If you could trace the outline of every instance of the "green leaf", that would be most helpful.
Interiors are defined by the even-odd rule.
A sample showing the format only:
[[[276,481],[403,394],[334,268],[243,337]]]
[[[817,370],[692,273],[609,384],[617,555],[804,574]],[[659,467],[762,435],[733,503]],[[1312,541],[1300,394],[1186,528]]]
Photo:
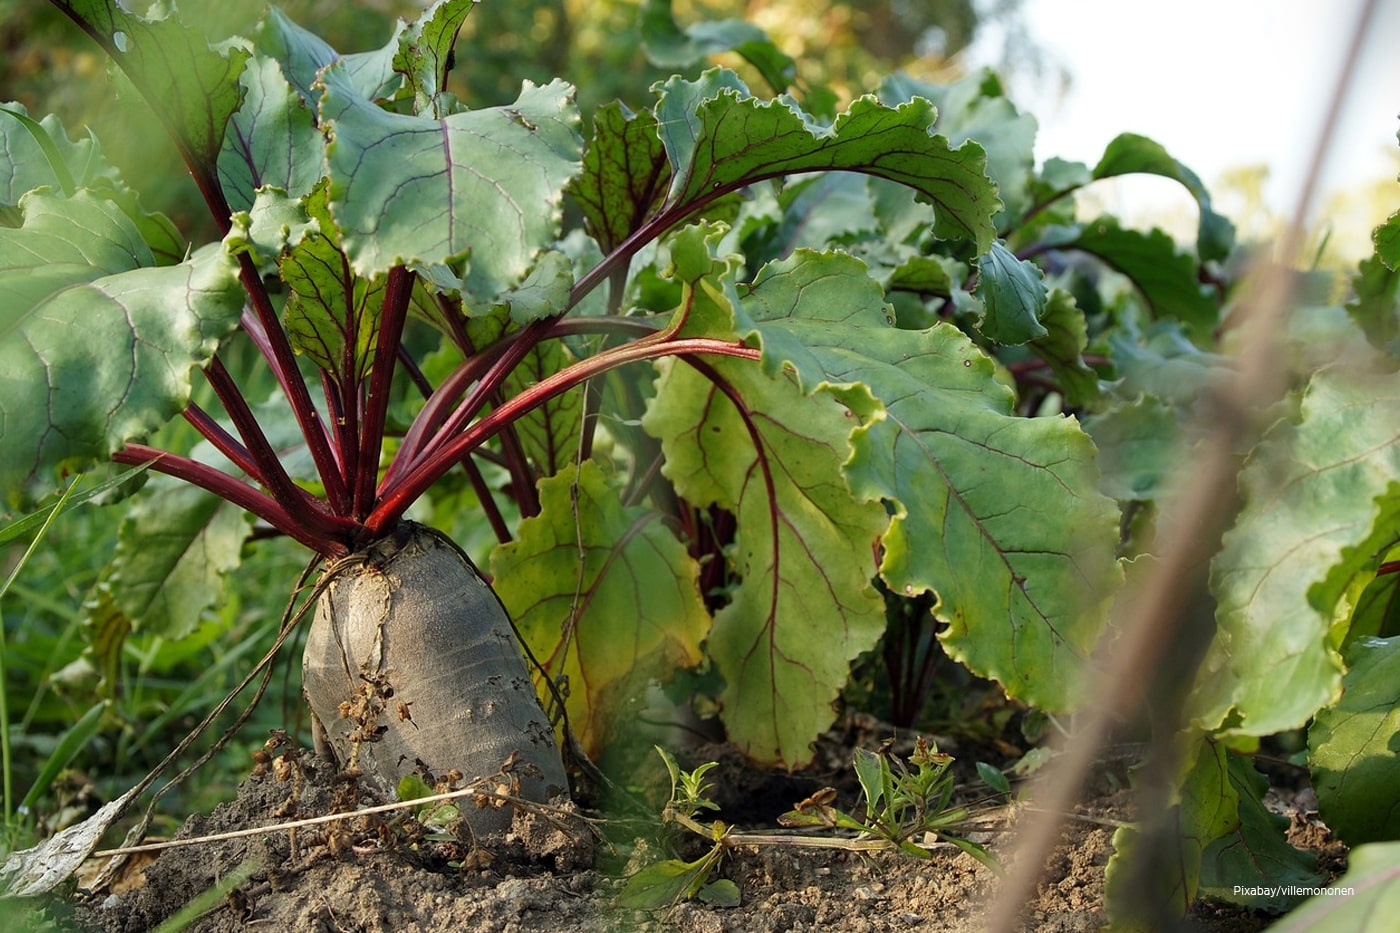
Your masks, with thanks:
[[[995,234],[991,218],[1002,206],[985,172],[986,154],[974,142],[952,148],[946,138],[933,132],[934,109],[922,98],[891,108],[880,105],[872,96],[859,98],[829,126],[816,123],[789,99],[755,100],[733,73],[716,68],[694,83],[673,78],[664,84],[655,111],[673,174],[667,207],[705,203],[718,193],[729,192],[766,178],[812,171],[855,171],[895,181],[910,187],[935,208],[934,234],[942,238],[971,240],[980,255],[990,249]]]
[[[1115,852],[1106,869],[1105,897],[1115,930],[1150,932],[1153,921],[1166,911],[1174,918],[1182,918],[1198,896],[1203,854],[1213,842],[1238,828],[1239,794],[1229,780],[1231,757],[1223,745],[1203,739],[1194,748],[1195,759],[1181,781],[1177,799],[1162,823],[1163,834],[1145,838],[1137,825],[1127,825],[1115,831],[1113,842]]]
[[[1188,253],[1179,250],[1169,236],[1158,228],[1146,233],[1121,227],[1112,217],[1101,217],[1076,229],[1077,233],[1054,239],[1061,248],[1082,250],[1095,256],[1133,282],[1147,304],[1154,319],[1173,318],[1182,321],[1204,345],[1210,342],[1219,317],[1219,302],[1208,288],[1200,284],[1198,261]]]
[[[885,796],[886,783],[890,778],[888,765],[883,757],[865,748],[857,747],[854,751],[854,767],[864,796],[864,800],[869,818],[874,820],[881,811],[881,803]]]
[[[774,93],[784,92],[796,80],[796,62],[776,46],[768,35],[756,25],[737,19],[707,20],[682,28],[675,22],[670,0],[643,0],[638,14],[643,49],[652,64],[665,69],[687,68],[703,63],[710,55],[734,51],[757,69]]]
[[[230,121],[218,162],[219,181],[231,209],[235,212],[252,208],[257,188],[273,185],[295,198],[309,193],[323,174],[325,141],[316,125],[314,111],[286,79],[278,60],[256,55],[245,69],[240,81],[244,94],[244,103]]]
[[[937,616],[949,625],[940,635],[948,651],[981,675],[998,679],[1011,694],[1048,709],[1070,708],[1081,694],[1078,678],[1103,626],[1105,601],[1121,577],[1113,558],[1118,532],[1118,508],[1099,492],[1094,447],[1075,421],[1064,418],[1015,418],[1010,391],[996,381],[993,363],[955,328],[943,324],[921,332],[891,328],[881,293],[851,256],[801,253],[761,270],[742,305],[761,337],[767,368],[792,367],[808,392],[823,386],[866,386],[878,401],[865,405],[845,473],[858,496],[888,501],[895,514],[883,541],[882,575],[892,589],[909,595],[930,590],[938,592]],[[841,396],[860,409],[859,391]]]
[[[115,475],[79,492],[77,488],[85,476],[76,477],[59,499],[13,521],[0,529],[0,546],[27,535],[31,531],[46,525],[50,520],[65,511],[109,493],[130,482],[148,469],[148,464],[124,469]]]
[[[713,866],[714,858],[708,855],[690,863],[674,859],[665,860],[646,867],[630,877],[618,898],[618,905],[629,909],[656,910],[670,907],[678,902],[695,896],[702,888]]]
[[[540,318],[562,314],[567,307],[574,281],[571,259],[559,250],[547,250],[539,254],[536,262],[520,285],[507,291],[500,296],[499,303],[508,307],[511,320],[516,324],[523,325]]]
[[[936,129],[954,145],[972,139],[987,152],[987,173],[996,184],[998,194],[1010,216],[1018,216],[1029,207],[1029,186],[1034,166],[1034,145],[1037,128],[1036,120],[1028,114],[1021,114],[1005,95],[1001,80],[990,70],[981,69],[943,86],[917,80],[898,72],[882,82],[878,91],[879,99],[889,107],[921,96],[931,101],[937,109]]]
[[[115,0],[55,0],[55,4],[95,38],[143,95],[198,169],[212,171],[222,148],[225,126],[242,101],[239,80],[249,53],[238,41],[212,47],[202,33],[173,17],[149,18],[132,13]]]
[[[794,765],[810,758],[809,743],[832,721],[832,704],[849,675],[849,661],[873,645],[884,625],[883,603],[872,586],[874,548],[888,520],[881,504],[853,499],[840,473],[850,454],[849,436],[854,425],[847,408],[826,391],[807,394],[788,376],[768,373],[747,361],[710,361],[719,385],[684,365],[663,364],[654,399],[643,418],[643,428],[661,441],[666,460],[663,471],[686,501],[701,508],[714,504],[736,515],[738,531],[732,553],[733,573],[740,580],[714,622],[708,648],[726,684],[720,698],[730,738],[756,760]],[[712,270],[705,242],[692,227],[672,245],[676,275],[685,285],[688,334],[732,335],[734,304],[732,270]]]
[[[1152,501],[1162,498],[1167,491],[1172,471],[1178,460],[1180,419],[1175,410],[1152,397],[1143,397],[1135,401],[1115,406],[1086,420],[1085,427],[1099,451],[1099,464],[1102,472],[1101,489],[1113,498],[1124,501]]]
[[[331,179],[331,207],[354,272],[367,279],[398,265],[429,266],[471,256],[466,285],[473,299],[486,303],[523,278],[539,251],[553,241],[560,225],[562,190],[578,168],[579,145],[572,88],[558,80],[542,88],[528,83],[513,105],[453,114],[440,120],[390,113],[356,96],[340,78],[340,64],[322,72],[327,88],[321,100],[321,119],[332,135],[327,154]]]
[[[1002,770],[987,762],[978,761],[975,766],[978,774],[982,781],[998,793],[1010,795],[1011,791],[1010,783]]]
[[[1245,505],[1212,565],[1211,588],[1217,599],[1218,632],[1206,656],[1189,712],[1206,729],[1224,728],[1235,735],[1266,735],[1302,726],[1320,708],[1334,702],[1340,694],[1342,666],[1337,650],[1346,629],[1334,630],[1343,595],[1359,580],[1374,574],[1382,552],[1390,548],[1400,516],[1400,446],[1394,427],[1400,420],[1400,375],[1367,373],[1346,366],[1317,373],[1303,397],[1298,421],[1277,424],[1252,454],[1239,480]]]
[[[714,367],[741,400],[738,405],[688,366],[666,366],[642,425],[661,441],[666,457],[665,473],[685,499],[696,506],[718,505],[738,516],[733,568],[740,581],[714,622],[708,649],[727,685],[719,697],[731,740],[757,761],[793,765],[809,760],[811,740],[832,721],[832,704],[849,675],[850,660],[874,644],[883,625],[883,604],[869,582],[875,571],[872,552],[887,519],[879,504],[853,501],[839,471],[849,454],[850,421],[844,407],[827,394],[805,396],[788,378],[767,376],[758,366],[725,362]]]
[[[1400,842],[1361,845],[1348,854],[1348,871],[1330,886],[1331,891],[1312,897],[1283,919],[1267,928],[1267,933],[1388,933],[1394,925],[1394,918],[1400,914]]]
[[[324,185],[303,200],[307,216],[320,232],[307,232],[282,259],[279,270],[289,292],[284,312],[287,337],[297,351],[304,354],[342,386],[357,385],[366,378],[371,363],[387,277],[382,275],[370,280],[354,274],[335,234],[335,227],[326,206]]]
[[[597,108],[594,117],[591,137],[583,156],[582,174],[571,186],[570,192],[580,204],[588,230],[605,254],[614,251],[642,221],[659,207],[667,192],[671,176],[655,118],[649,111],[634,114],[618,101]]]
[[[120,526],[115,554],[99,586],[111,595],[116,607],[137,629],[171,639],[183,638],[193,632],[203,620],[204,613],[222,602],[225,575],[239,565],[243,545],[252,529],[244,512],[203,490],[165,477],[155,477],[134,499]]]
[[[740,892],[735,882],[727,879],[719,879],[703,886],[697,894],[697,899],[711,907],[728,908],[740,906],[741,900]]]
[[[1231,754],[1228,761],[1229,784],[1239,799],[1238,818],[1233,829],[1210,844],[1201,855],[1200,895],[1216,900],[1277,911],[1289,908],[1302,898],[1297,888],[1321,885],[1323,878],[1316,872],[1314,855],[1291,847],[1286,838],[1288,819],[1267,809],[1262,799],[1268,788],[1268,779],[1257,771],[1249,757]]]
[[[7,155],[0,168],[0,205],[9,206],[17,204],[21,195],[37,187],[57,185],[67,197],[77,190],[69,160],[84,162],[93,147],[92,139],[88,141],[87,154],[76,147],[67,139],[55,117],[46,117],[47,126],[29,118],[22,105],[11,103],[0,108],[0,113],[10,119],[0,119],[0,151]]]
[[[1004,345],[1018,345],[1047,336],[1049,332],[1039,320],[1046,307],[1047,296],[1042,273],[1033,263],[1021,260],[1008,250],[1001,241],[997,241],[977,262],[979,277],[973,292],[983,306],[983,313],[977,322],[978,331],[990,341]]]
[[[520,523],[516,540],[498,547],[490,556],[495,588],[524,637],[554,679],[566,674],[571,688],[568,704],[571,725],[586,749],[595,753],[626,724],[618,717],[624,702],[644,689],[649,679],[666,680],[675,669],[696,665],[710,622],[698,589],[698,566],[662,522],[662,514],[642,508],[625,508],[597,465],[586,460],[578,472],[571,466],[538,483],[541,513]]]
[[[1400,210],[1389,216],[1385,222],[1375,228],[1372,233],[1372,239],[1375,249],[1375,255],[1390,271],[1397,271],[1400,267]]]
[[[394,70],[403,75],[407,86],[413,92],[414,114],[436,118],[445,116],[443,96],[452,60],[453,47],[462,24],[479,0],[439,0],[426,9],[417,20],[398,34],[398,51],[392,61]]]
[[[1047,364],[1057,379],[1068,406],[1081,407],[1092,403],[1103,394],[1099,373],[1084,361],[1083,354],[1088,342],[1086,319],[1071,293],[1059,288],[1051,288],[1038,322],[1047,332],[1044,336],[1032,339],[1028,347]]]
[[[531,409],[515,422],[515,429],[525,454],[540,476],[551,476],[576,459],[580,454],[579,441],[583,423],[584,387],[579,386]],[[573,360],[562,342],[551,341],[536,345],[510,373],[505,386],[508,393],[514,395],[562,369]]]
[[[179,412],[187,402],[193,371],[209,361],[219,341],[237,325],[244,300],[233,262],[221,244],[209,245],[178,265],[157,268],[137,229],[116,204],[81,193],[69,200],[35,192],[22,199],[23,227],[0,230],[0,291],[8,296],[0,317],[0,447],[7,452],[0,464],[0,484],[13,503],[50,490],[60,471],[79,469],[157,428]]]
[[[99,731],[108,705],[105,699],[93,705],[70,727],[64,731],[57,744],[44,760],[42,768],[19,805],[19,813],[29,813],[51,790],[55,780],[63,770],[67,768],[78,753]]]
[[[320,71],[328,65],[339,63],[335,79],[347,90],[368,102],[390,97],[402,83],[402,77],[394,71],[393,62],[399,52],[400,36],[408,25],[400,20],[390,41],[379,50],[342,56],[321,38],[292,21],[278,7],[270,7],[255,36],[255,48],[279,61],[286,78],[313,110],[321,98]]]
[[[1230,363],[1226,357],[1202,351],[1183,334],[1177,321],[1163,321],[1153,324],[1142,334],[1131,324],[1126,322],[1108,334],[1107,339],[1119,380],[1114,391],[1115,396],[1129,400],[1142,396],[1154,397],[1187,413],[1194,408],[1199,400],[1224,387],[1230,375]]]
[[[1346,311],[1366,336],[1371,345],[1394,356],[1400,356],[1400,273],[1390,269],[1378,254],[1362,261],[1352,281],[1355,296],[1346,306]]]
[[[1209,193],[1197,175],[1168,154],[1162,146],[1151,139],[1133,133],[1123,133],[1110,142],[1099,162],[1092,171],[1095,180],[1128,174],[1144,173],[1157,175],[1180,182],[1197,201],[1200,216],[1197,243],[1197,250],[1202,260],[1224,260],[1234,246],[1234,229],[1230,221],[1213,210]]]
[[[1353,644],[1347,655],[1349,669],[1343,680],[1343,693],[1339,703],[1321,710],[1309,730],[1310,768],[1322,818],[1349,845],[1400,839],[1400,814],[1395,807],[1395,788],[1400,785],[1400,765],[1395,754],[1400,738],[1400,638],[1367,638]]]

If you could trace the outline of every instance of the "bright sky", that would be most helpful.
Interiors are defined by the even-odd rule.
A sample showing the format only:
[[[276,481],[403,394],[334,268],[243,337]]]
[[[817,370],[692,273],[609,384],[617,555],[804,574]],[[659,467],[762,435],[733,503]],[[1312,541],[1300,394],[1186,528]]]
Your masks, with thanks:
[[[1226,169],[1263,162],[1272,168],[1266,196],[1271,208],[1285,217],[1292,214],[1349,38],[1362,6],[1361,0],[1178,0],[1152,3],[1118,0],[1024,0],[1025,27],[1032,41],[1045,51],[1050,65],[1067,69],[1073,81],[1065,97],[1052,79],[1033,80],[1027,75],[1012,77],[1012,98],[1041,121],[1036,159],[1057,155],[1094,165],[1107,142],[1121,131],[1137,132],[1155,139],[1212,185]],[[1386,154],[1396,151],[1400,109],[1400,57],[1392,53],[1400,35],[1400,1],[1380,0],[1339,132],[1334,139],[1325,179],[1327,189],[1345,188],[1396,174]]]

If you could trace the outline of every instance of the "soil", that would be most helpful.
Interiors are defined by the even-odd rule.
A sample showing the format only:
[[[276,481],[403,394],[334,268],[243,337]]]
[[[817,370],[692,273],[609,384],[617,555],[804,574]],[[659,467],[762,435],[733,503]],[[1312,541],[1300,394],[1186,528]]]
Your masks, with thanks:
[[[625,879],[657,844],[635,843],[626,820],[589,821],[588,811],[557,800],[558,806],[517,813],[510,833],[472,842],[429,832],[414,820],[389,814],[166,850],[144,865],[127,867],[116,883],[82,898],[73,919],[93,933],[131,933],[153,929],[197,896],[240,871],[247,879],[213,902],[187,929],[201,933],[253,930],[296,931],[584,931],[837,931],[976,930],[982,907],[996,892],[996,875],[968,854],[939,847],[927,861],[892,852],[867,853],[785,846],[731,849],[719,869],[739,890],[739,906],[720,907],[690,900],[656,912],[622,908],[617,901]],[[1026,916],[1025,930],[1088,931],[1104,928],[1104,868],[1111,854],[1114,827],[1131,816],[1131,797],[1120,769],[1105,768],[1075,818],[1069,821]],[[710,773],[726,823],[774,829],[777,815],[823,786],[836,786],[841,804],[853,806],[853,775],[839,771],[854,741],[877,748],[879,725],[849,717],[819,745],[817,771],[793,774],[757,771],[723,747],[693,749],[682,765],[717,759],[721,765]],[[283,749],[243,781],[236,799],[186,821],[177,840],[363,807],[376,801],[307,752]],[[1318,853],[1320,864],[1332,874],[1344,869],[1345,851],[1309,809],[1309,796],[1285,791],[1272,805],[1291,816],[1293,843]],[[1182,928],[1217,933],[1262,930],[1274,917],[1229,905],[1200,904]],[[988,821],[981,839],[994,854],[1003,846],[1015,817]],[[635,786],[669,787],[664,771],[640,763]],[[705,841],[688,836],[680,841],[683,856],[694,859],[707,850]]]

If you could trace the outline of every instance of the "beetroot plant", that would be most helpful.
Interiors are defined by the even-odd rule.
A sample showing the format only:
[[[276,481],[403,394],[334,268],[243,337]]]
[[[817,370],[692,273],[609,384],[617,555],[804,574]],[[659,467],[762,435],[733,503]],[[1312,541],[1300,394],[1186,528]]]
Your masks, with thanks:
[[[886,622],[886,600],[936,595],[941,649],[1022,700],[1048,710],[1072,709],[1118,577],[1119,507],[1101,489],[1094,444],[1062,406],[1086,406],[1103,393],[1064,255],[1096,256],[1133,280],[1149,316],[1208,335],[1221,298],[1164,236],[1076,222],[1068,194],[1098,179],[1141,170],[1181,180],[1202,205],[1201,256],[1220,259],[1230,234],[1194,177],[1147,139],[1122,136],[1096,167],[1031,161],[1034,121],[1016,112],[988,73],[943,88],[896,77],[834,114],[827,94],[796,90],[793,63],[750,29],[681,31],[662,2],[646,4],[651,40],[675,60],[733,46],[779,97],[757,97],[735,71],[718,68],[656,84],[649,106],[602,105],[583,124],[568,83],[527,84],[512,103],[469,110],[446,88],[455,39],[471,0],[440,0],[374,51],[343,55],[274,8],[247,37],[208,37],[172,12],[142,14],[111,0],[56,1],[164,121],[221,235],[193,245],[110,169],[98,145],[10,104],[0,118],[0,286],[5,297],[0,363],[0,480],[13,507],[51,494],[63,476],[107,461],[150,467],[98,600],[105,622],[187,632],[251,536],[286,535],[324,559],[321,592],[307,639],[303,683],[323,750],[388,789],[411,770],[486,776],[513,759],[521,795],[540,800],[567,788],[553,721],[563,714],[584,751],[604,748],[646,685],[703,666],[726,736],[756,761],[794,766],[806,760],[857,655],[874,647]],[[493,537],[488,579],[453,541],[482,552]],[[511,620],[540,666],[526,667]],[[483,810],[480,829],[505,818]]]
[[[558,738],[591,755],[618,738],[647,688],[687,670],[730,740],[758,763],[804,764],[857,657],[883,644],[902,719],[917,718],[931,661],[945,653],[1019,700],[1049,712],[1075,709],[1126,559],[1151,553],[1155,516],[1171,514],[1175,458],[1229,376],[1219,341],[1245,341],[1230,315],[1232,231],[1196,177],[1149,139],[1123,134],[1094,166],[1031,158],[1035,127],[986,72],[937,86],[894,75],[839,113],[758,30],[734,22],[682,29],[663,0],[641,3],[640,29],[653,61],[678,69],[731,49],[773,97],[756,96],[736,71],[712,67],[657,83],[644,106],[604,105],[582,119],[569,83],[526,84],[513,103],[469,109],[448,88],[456,38],[472,0],[439,0],[374,51],[342,54],[274,8],[244,37],[207,36],[164,4],[143,13],[115,0],[54,0],[112,59],[124,99],[143,97],[168,128],[219,234],[197,245],[125,185],[97,144],[11,103],[0,112],[0,487],[15,510],[49,497],[72,472],[145,466],[147,483],[132,495],[110,568],[87,606],[95,660],[107,662],[134,626],[176,637],[190,632],[252,540],[284,535],[313,552],[321,574],[304,654],[303,684],[321,751],[388,791],[411,771],[491,777],[534,801],[569,789]],[[1165,853],[1156,898],[1178,914],[1200,893],[1223,898],[1317,880],[1262,803],[1263,780],[1239,748],[1306,725],[1323,814],[1354,843],[1395,838],[1393,743],[1396,664],[1396,319],[1400,220],[1382,226],[1347,308],[1308,307],[1290,319],[1284,346],[1297,388],[1242,470],[1240,512],[1211,568],[1214,628],[1174,679],[1185,730],[1162,839],[1120,829],[1108,898],[1121,909],[1143,899],[1129,865],[1149,850]],[[1200,208],[1195,249],[1074,209],[1078,189],[1129,172],[1177,180]],[[504,826],[509,809],[466,811],[478,831]]]

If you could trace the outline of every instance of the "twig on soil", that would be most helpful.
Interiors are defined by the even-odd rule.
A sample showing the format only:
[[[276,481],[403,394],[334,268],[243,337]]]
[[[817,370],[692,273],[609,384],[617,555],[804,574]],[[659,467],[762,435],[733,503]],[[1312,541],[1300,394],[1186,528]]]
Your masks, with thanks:
[[[262,835],[400,810],[467,797],[485,797],[533,810],[547,816],[550,807],[510,795],[482,789],[474,784],[468,787],[423,797],[263,826],[229,831],[201,836],[113,848],[94,852],[88,858],[102,858],[170,849]],[[583,819],[575,813],[570,815]]]

